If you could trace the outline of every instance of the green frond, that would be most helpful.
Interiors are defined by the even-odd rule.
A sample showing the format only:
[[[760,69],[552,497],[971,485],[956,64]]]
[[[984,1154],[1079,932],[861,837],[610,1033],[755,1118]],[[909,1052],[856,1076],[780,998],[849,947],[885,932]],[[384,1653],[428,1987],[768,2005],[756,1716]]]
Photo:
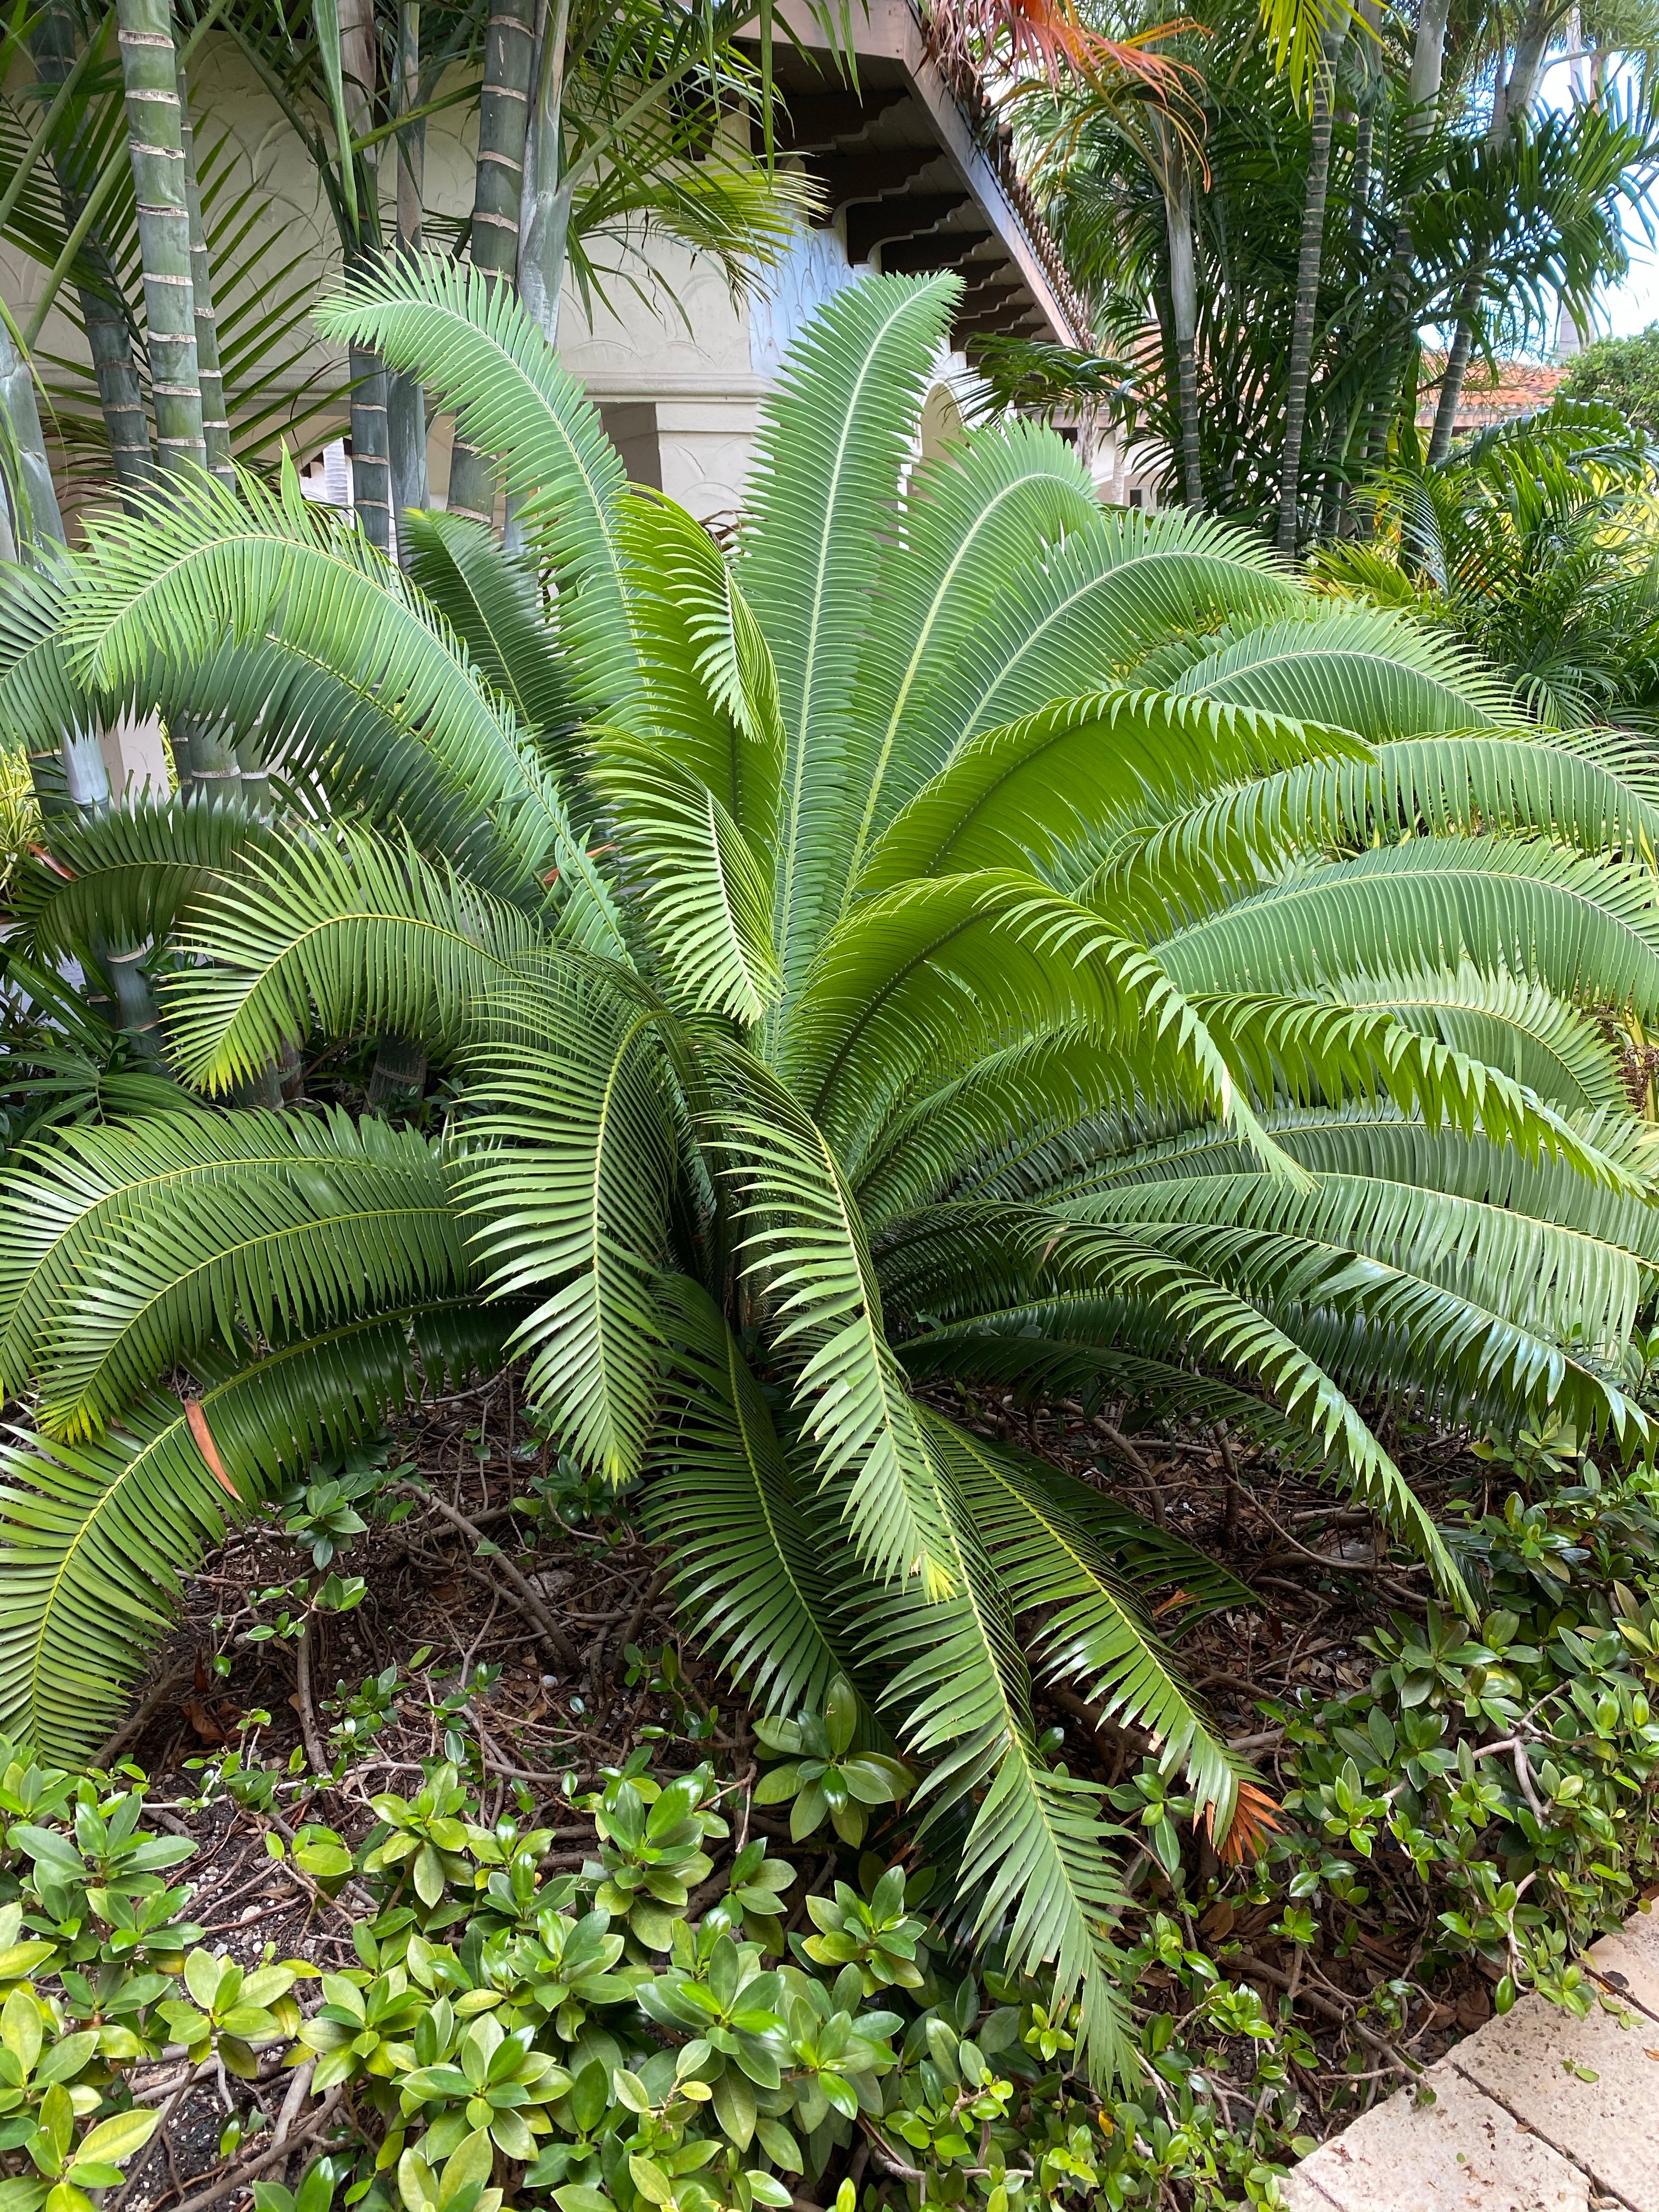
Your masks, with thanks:
[[[910,1583],[872,1611],[865,1648],[867,1659],[892,1676],[882,1700],[908,1749],[933,1767],[915,1803],[928,1809],[922,1834],[958,1808],[971,1817],[958,1875],[958,1897],[975,1938],[998,1935],[1006,1962],[1016,1972],[1053,1971],[1055,2003],[1081,2002],[1080,2059],[1096,2081],[1133,2079],[1137,2060],[1116,1993],[1116,1956],[1109,1931],[1121,1920],[1125,1901],[1111,1850],[1120,1832],[1105,1819],[1101,1786],[1053,1771],[1036,1750],[1030,1676],[1009,1601],[957,1489],[958,1476],[975,1462],[969,1443],[950,1422],[926,1414],[926,1435],[949,1543],[953,1595],[932,1604]]]
[[[100,939],[118,947],[167,937],[193,899],[234,873],[246,855],[274,850],[277,834],[244,803],[196,794],[185,799],[142,796],[131,804],[82,818],[66,817],[52,824],[52,862],[36,859],[21,867],[11,892],[20,924],[19,941],[36,958],[52,962]]]
[[[929,1598],[951,1590],[948,1548],[915,1411],[884,1333],[879,1290],[858,1209],[833,1149],[821,1131],[768,1068],[732,1048],[708,1055],[724,1071],[734,1103],[713,1117],[705,1140],[723,1161],[723,1174],[734,1192],[743,1270],[769,1310],[774,1344],[801,1364],[793,1399],[805,1432],[817,1446],[819,1480],[839,1486],[843,1521],[859,1553],[884,1581],[917,1579]]]
[[[88,682],[118,692],[141,692],[157,659],[174,672],[211,662],[228,641],[279,646],[286,657],[327,669],[339,686],[395,719],[404,735],[430,753],[447,781],[493,822],[496,838],[516,854],[524,876],[540,872],[573,842],[559,802],[509,709],[482,685],[453,632],[399,571],[325,507],[305,499],[289,465],[276,494],[244,471],[234,491],[204,474],[169,480],[167,494],[133,494],[138,512],[106,514],[88,524],[88,551],[66,615],[64,634]]]
[[[1515,723],[1518,718],[1512,690],[1464,648],[1397,611],[1305,599],[1294,616],[1231,635],[1210,652],[1166,678],[1172,689],[1248,704],[1290,717],[1334,723],[1374,742]]]
[[[534,570],[524,559],[505,552],[486,526],[458,514],[400,509],[398,529],[407,542],[407,572],[464,643],[473,665],[492,689],[508,702],[520,727],[534,740],[549,766],[562,775],[570,772],[568,740],[580,718],[572,680]]]
[[[465,1299],[357,1316],[323,1335],[276,1347],[230,1372],[206,1367],[198,1411],[235,1492],[229,1497],[207,1464],[180,1400],[156,1393],[126,1410],[121,1427],[80,1446],[26,1437],[0,1453],[0,1726],[70,1765],[82,1759],[118,1718],[127,1692],[171,1621],[185,1577],[224,1534],[227,1522],[244,1517],[286,1477],[368,1433],[427,1384],[441,1390],[465,1381],[478,1358],[496,1347],[481,1334],[475,1304]]]
[[[1098,916],[1051,891],[1035,877],[988,870],[975,875],[921,879],[860,903],[831,933],[814,963],[778,1043],[779,1061],[855,1174],[880,1120],[919,1072],[931,1064],[954,1066],[1026,1035],[1094,1024],[1104,1042],[1139,1024],[1158,1039],[1171,1081],[1183,1081],[1227,1122],[1250,1132],[1268,1166],[1297,1176],[1265,1136],[1246,1093],[1199,1016],[1145,947],[1116,936]]]
[[[1040,1463],[958,1432],[953,1462],[956,1483],[1007,1595],[1016,1620],[1036,1616],[1035,1638],[1027,1648],[1038,1680],[1072,1682],[1109,1718],[1121,1717],[1151,1733],[1158,1745],[1160,1772],[1184,1774],[1199,1803],[1213,1807],[1215,1836],[1224,1838],[1236,1805],[1238,1779],[1249,1770],[1232,1755],[1201,1706],[1180,1681],[1170,1656],[1133,1600],[1115,1561],[1087,1524],[1085,1486]]]
[[[1540,842],[1420,836],[1328,864],[1300,866],[1212,916],[1172,931],[1156,945],[1158,957],[1180,987],[1192,994],[1233,989],[1246,977],[1255,990],[1304,993],[1348,972],[1470,961],[1485,971],[1528,976],[1563,999],[1591,1005],[1631,1006],[1647,1020],[1659,1012],[1659,915],[1648,870],[1568,853]]]
[[[926,695],[913,690],[896,744],[929,775],[939,774],[974,736],[1038,712],[1052,701],[1085,696],[1111,684],[1162,686],[1164,678],[1142,667],[1165,641],[1212,631],[1227,623],[1294,604],[1294,592],[1254,541],[1231,526],[1176,507],[1153,514],[1127,510],[1102,512],[1054,549],[1033,546],[1023,562],[1005,573],[982,617],[933,670]],[[1304,718],[1315,723],[1333,719],[1315,711]]]
[[[76,587],[80,567],[76,555],[47,548],[41,549],[39,565],[0,564],[0,750],[20,748],[33,756],[56,754],[66,733],[88,730],[95,725],[96,709],[73,665],[63,635],[64,613]]]
[[[674,1148],[658,1009],[637,996],[575,973],[548,981],[527,1024],[514,1042],[472,1055],[464,1197],[490,1297],[533,1301],[510,1343],[531,1356],[524,1385],[528,1398],[557,1420],[562,1446],[591,1469],[619,1484],[641,1472],[657,1406],[661,1334],[653,1283],[664,1260]]]
[[[742,830],[753,852],[770,866],[775,856],[778,809],[786,748],[775,671],[765,638],[724,554],[706,529],[671,500],[636,489],[623,504],[618,532],[627,556],[629,595],[641,662],[641,689],[630,726],[709,788]]]
[[[847,707],[846,775],[862,806],[846,858],[845,879],[849,889],[860,881],[869,843],[943,763],[927,703],[995,613],[1009,573],[1096,520],[1099,502],[1075,452],[1049,428],[1017,420],[963,438],[944,458],[923,463],[908,481],[896,531],[883,546],[874,594],[881,617],[867,629]]]
[[[92,1434],[179,1361],[215,1346],[239,1358],[250,1342],[282,1340],[338,1322],[356,1309],[445,1295],[466,1287],[471,1275],[444,1166],[418,1133],[336,1112],[320,1119],[256,1113],[149,1116],[127,1128],[69,1129],[33,1148],[8,1181],[0,1216],[0,1355],[10,1391],[37,1380],[43,1430],[68,1439]]]
[[[613,816],[625,866],[646,889],[649,926],[678,1001],[696,1011],[723,1012],[745,1025],[756,1025],[781,987],[771,941],[771,880],[738,826],[714,790],[659,746],[601,727],[590,732],[597,746],[592,780]]]
[[[1145,1225],[1074,1224],[1054,1210],[965,1204],[935,1207],[890,1236],[882,1255],[882,1279],[896,1305],[919,1319],[904,1358],[910,1372],[925,1373],[941,1353],[955,1373],[969,1372],[973,1341],[1020,1334],[1149,1349],[1165,1356],[1177,1348],[1257,1382],[1322,1447],[1338,1477],[1431,1565],[1441,1587],[1464,1602],[1463,1585],[1430,1516],[1341,1386],[1292,1331],[1215,1270],[1230,1255],[1225,1239],[1183,1238],[1179,1253],[1154,1240]],[[1145,1344],[1116,1335],[1137,1309],[1153,1324]]]
[[[496,285],[486,270],[442,257],[403,258],[364,266],[313,311],[313,320],[323,336],[374,346],[389,367],[421,380],[433,405],[454,411],[458,437],[496,458],[524,531],[552,574],[557,597],[559,629],[584,712],[616,716],[633,699],[638,679],[617,524],[626,482],[624,467],[591,405],[510,285]]]
[[[658,1470],[646,1500],[647,1525],[670,1553],[674,1599],[696,1632],[757,1707],[788,1713],[817,1703],[846,1661],[832,1639],[838,1613],[820,1508],[799,1487],[765,1399],[719,1310],[700,1286],[680,1276],[665,1279],[658,1290],[664,1328],[671,1346],[665,1409],[653,1455]]]
[[[1201,791],[1229,775],[1260,776],[1287,764],[1358,754],[1360,748],[1347,734],[1205,699],[1187,699],[1171,693],[1124,691],[1052,702],[1033,716],[974,738],[894,818],[871,852],[857,890],[876,893],[921,875],[944,876],[994,867],[1027,867],[1043,873],[1069,848],[1085,842],[1114,818],[1146,808],[1149,801]]]
[[[840,898],[836,865],[842,842],[827,826],[842,819],[850,802],[841,766],[842,722],[872,604],[881,537],[891,526],[900,478],[957,287],[954,280],[873,277],[842,291],[818,313],[791,351],[760,414],[739,580],[772,653],[787,743],[778,842],[774,936],[787,987],[795,988]]]
[[[301,1041],[316,1028],[332,1036],[364,1030],[413,1037],[438,1048],[453,1048],[482,1025],[490,992],[504,990],[545,957],[545,940],[528,916],[419,857],[369,833],[342,831],[332,840],[293,834],[282,846],[247,863],[242,878],[201,900],[187,946],[204,963],[171,976],[167,998],[176,1057],[187,1079],[203,1089],[225,1091],[271,1064],[287,1041]]]

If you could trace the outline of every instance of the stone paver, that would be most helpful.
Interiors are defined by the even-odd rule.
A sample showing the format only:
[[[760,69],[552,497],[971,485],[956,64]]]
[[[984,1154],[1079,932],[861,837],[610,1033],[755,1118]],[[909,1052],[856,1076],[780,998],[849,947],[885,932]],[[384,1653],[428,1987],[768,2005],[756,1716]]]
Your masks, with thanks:
[[[1454,2049],[1448,2062],[1636,2212],[1659,2212],[1659,2025],[1642,2014],[1626,2029],[1599,2007],[1580,2021],[1536,1997],[1528,1997]]]
[[[1310,2156],[1291,2176],[1285,2196],[1291,2212],[1584,2212],[1616,2204],[1629,2212],[1659,2212],[1659,1910],[1644,1906],[1620,1932],[1593,1946],[1588,1963],[1624,2018],[1599,2004],[1582,2021],[1532,1996],[1458,2045],[1426,2075],[1437,2101],[1419,2108],[1412,2090],[1401,2092]]]
[[[1645,1907],[1632,1916],[1620,1932],[1599,1941],[1588,1954],[1591,1966],[1615,1994],[1659,2020],[1659,1909]]]
[[[1443,2061],[1426,2077],[1437,2101],[1420,2108],[1411,2092],[1376,2108],[1304,2161],[1292,2177],[1286,2197],[1291,2212],[1588,2212],[1589,2180],[1556,2150],[1521,2128],[1510,2115]]]

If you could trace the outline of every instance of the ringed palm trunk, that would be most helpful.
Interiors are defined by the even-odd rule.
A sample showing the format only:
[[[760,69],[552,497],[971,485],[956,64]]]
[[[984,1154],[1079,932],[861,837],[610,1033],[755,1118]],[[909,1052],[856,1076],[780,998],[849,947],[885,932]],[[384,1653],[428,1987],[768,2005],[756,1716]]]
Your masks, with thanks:
[[[204,225],[185,68],[180,59],[177,76],[189,234],[191,286],[206,466],[220,481],[233,484],[235,480],[217,333],[210,258]]]
[[[570,191],[562,174],[562,100],[570,0],[545,0],[535,61],[533,96],[530,105],[522,188],[518,267],[520,295],[551,344],[556,343],[570,216]]]
[[[1490,148],[1501,149],[1511,134],[1515,118],[1527,111],[1535,92],[1547,45],[1558,17],[1551,0],[1530,0],[1520,29],[1509,75],[1496,88],[1487,142]],[[1449,450],[1474,336],[1474,321],[1490,263],[1490,248],[1482,247],[1468,273],[1460,298],[1458,319],[1442,384],[1428,454],[1431,465],[1443,462]]]
[[[1293,558],[1297,547],[1302,456],[1322,264],[1329,173],[1334,77],[1347,31],[1346,16],[1338,29],[1326,33],[1312,88],[1312,139],[1305,197],[1291,345],[1278,526],[1278,551],[1286,560]]]
[[[427,424],[423,388],[415,377],[392,373],[387,382],[387,422],[391,495],[396,525],[396,545],[399,562],[406,566],[409,550],[402,517],[410,507],[423,508],[430,503],[427,470]],[[422,246],[425,125],[422,119],[404,125],[396,137],[398,252],[412,258]],[[420,0],[402,0],[398,17],[397,104],[401,115],[420,106]]]
[[[129,324],[112,270],[107,292],[87,286],[78,288],[78,298],[118,486],[125,492],[153,482],[155,471],[148,421]],[[30,33],[30,43],[42,82],[55,88],[70,76],[76,55],[74,20],[64,6],[54,3],[41,9]],[[76,149],[68,147],[57,165],[66,227],[77,223],[94,180]],[[88,240],[108,270],[97,227]]]
[[[487,29],[471,243],[471,261],[497,279],[516,283],[534,46],[534,0],[495,0]],[[487,522],[493,519],[495,477],[489,459],[458,441],[453,450],[447,503],[450,510]]]
[[[1384,388],[1374,405],[1365,448],[1366,465],[1374,468],[1383,458],[1401,370],[1401,350],[1392,334],[1403,318],[1408,297],[1414,245],[1411,209],[1408,204],[1401,211],[1396,228],[1386,290],[1389,341],[1385,355],[1387,373]],[[1422,0],[1406,90],[1410,111],[1407,126],[1408,137],[1415,143],[1427,137],[1437,121],[1450,0]]]
[[[176,54],[167,0],[118,0],[118,24],[125,83],[128,137],[137,198],[157,450],[164,471],[204,465],[206,454],[193,297],[185,162]]]
[[[392,540],[387,381],[383,361],[377,351],[355,345],[349,349],[352,497],[358,524],[365,537],[382,552],[391,552]],[[371,128],[378,74],[378,48],[373,0],[340,0],[340,52],[349,124],[353,138],[362,138]],[[356,259],[360,262],[378,253],[378,213],[373,161],[368,163],[368,204],[360,209]],[[339,149],[343,166],[356,158],[349,144]]]
[[[0,411],[5,418],[21,479],[18,489],[25,504],[13,517],[15,550],[22,555],[31,539],[64,543],[64,525],[46,451],[30,367],[19,352],[4,322],[0,320]],[[100,941],[93,945],[94,969],[88,976],[87,1001],[95,1012],[128,1031],[143,1057],[159,1064],[162,1057],[162,1036],[154,991],[141,963],[149,944],[109,945]],[[71,814],[88,815],[108,807],[112,796],[99,729],[90,725],[64,730],[57,755],[29,755],[30,776],[45,818],[67,809]],[[101,969],[114,995],[113,1006],[103,990],[97,969]]]
[[[1164,159],[1164,186],[1168,240],[1172,327],[1177,365],[1177,398],[1181,441],[1182,491],[1186,505],[1196,511],[1204,507],[1196,363],[1197,301],[1194,204],[1191,171],[1180,143],[1169,125],[1161,125]]]

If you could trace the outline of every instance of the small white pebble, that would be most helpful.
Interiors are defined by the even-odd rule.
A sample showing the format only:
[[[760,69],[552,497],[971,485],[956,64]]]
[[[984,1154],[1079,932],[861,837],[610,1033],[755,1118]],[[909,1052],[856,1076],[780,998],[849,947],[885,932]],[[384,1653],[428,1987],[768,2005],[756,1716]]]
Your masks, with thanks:
[[[547,1687],[555,1686],[558,1679],[556,1675],[550,1674],[544,1674],[541,1677],[542,1686]]]
[[[245,1923],[250,1923],[260,1917],[264,1908],[258,1905],[250,1905],[243,1909],[240,1916],[241,1921]]]

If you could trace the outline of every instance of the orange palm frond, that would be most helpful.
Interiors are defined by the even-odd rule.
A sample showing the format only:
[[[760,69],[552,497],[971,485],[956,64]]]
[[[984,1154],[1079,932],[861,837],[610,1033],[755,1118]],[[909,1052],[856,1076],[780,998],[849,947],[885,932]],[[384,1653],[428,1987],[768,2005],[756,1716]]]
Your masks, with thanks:
[[[1261,1856],[1270,1835],[1278,1832],[1282,1825],[1278,1802],[1263,1788],[1249,1782],[1241,1782],[1232,1817],[1216,1848],[1224,1864],[1240,1865],[1249,1857]],[[1206,1834],[1214,1841],[1215,1807],[1212,1802],[1202,1809]]]

